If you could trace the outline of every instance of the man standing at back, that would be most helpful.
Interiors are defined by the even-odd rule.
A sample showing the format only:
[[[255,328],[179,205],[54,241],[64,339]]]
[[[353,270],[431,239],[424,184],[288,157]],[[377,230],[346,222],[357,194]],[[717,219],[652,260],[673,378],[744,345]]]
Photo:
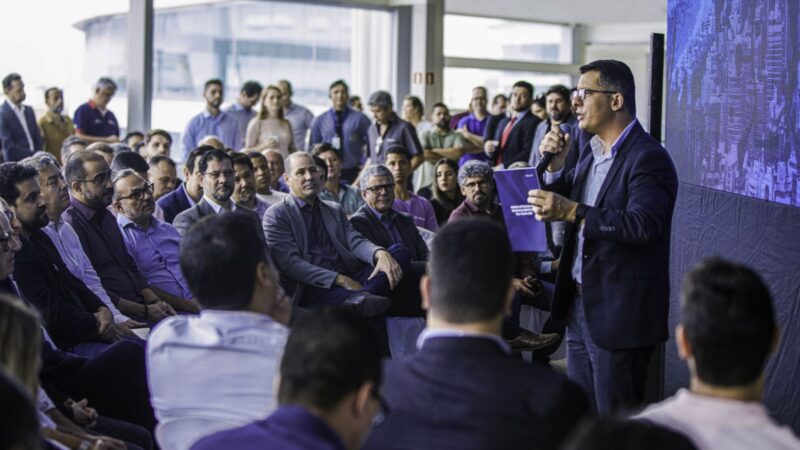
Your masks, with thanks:
[[[81,105],[75,111],[73,120],[75,128],[76,136],[89,143],[98,142],[115,143],[119,141],[119,128],[117,120],[113,112],[107,109],[108,104],[116,93],[117,87],[116,83],[108,77],[102,77],[96,82],[94,95],[88,102]]]
[[[547,134],[539,150],[556,154],[543,175],[544,190],[530,190],[528,199],[539,221],[567,221],[552,305],[552,319],[567,321],[568,376],[583,387],[593,400],[598,412],[605,415],[621,408],[635,406],[643,401],[649,363],[656,347],[668,338],[670,228],[678,185],[675,169],[666,150],[647,134],[635,118],[635,89],[633,75],[627,64],[613,60],[598,60],[581,67],[581,76],[572,100],[581,131],[595,135],[581,151],[576,168],[567,172],[564,166],[572,136],[565,135],[556,127]]]
[[[206,103],[203,111],[191,118],[187,124],[182,136],[182,157],[186,159],[191,150],[201,145],[201,141],[208,136],[216,136],[226,147],[236,149],[243,139],[239,133],[239,124],[233,117],[220,109],[224,99],[224,89],[223,82],[218,79],[212,79],[205,82],[203,95]]]
[[[586,398],[579,388],[545,366],[528,364],[511,356],[511,350],[500,336],[501,325],[510,308],[514,290],[511,282],[512,256],[510,245],[502,227],[483,219],[469,219],[448,224],[435,236],[428,271],[421,284],[423,307],[428,310],[427,327],[419,337],[417,353],[401,360],[392,360],[387,364],[384,392],[391,410],[384,424],[372,432],[364,449],[436,449],[447,448],[470,449],[557,449],[566,435],[588,410]]]
[[[577,129],[577,118],[572,113],[570,95],[570,90],[562,85],[555,85],[550,87],[545,95],[546,105],[547,119],[540,122],[536,128],[530,156],[528,162],[531,167],[535,167],[541,158],[541,156],[538,150],[547,133],[553,128],[565,124],[572,129]],[[570,159],[571,163],[566,163],[569,168],[573,167],[577,158],[577,151]]]
[[[281,92],[283,101],[284,117],[290,122],[293,135],[293,142],[298,151],[306,151],[306,136],[314,118],[313,114],[308,108],[292,102],[292,97],[294,93],[291,83],[287,80],[281,80],[276,84]]]
[[[42,138],[36,122],[35,116],[32,108],[21,103],[27,98],[20,74],[11,73],[2,80],[2,85],[6,100],[0,107],[0,142],[4,161],[9,162],[18,161],[32,155],[35,151],[43,149]]]
[[[506,168],[515,162],[528,160],[536,128],[541,120],[531,113],[531,107],[533,92],[533,87],[529,82],[519,81],[514,84],[510,100],[510,107],[513,115],[500,121],[495,132],[493,140],[487,140],[484,144],[484,152],[492,160],[491,165],[495,166],[501,164]]]
[[[244,83],[240,91],[237,101],[223,111],[231,116],[238,123],[240,140],[233,149],[240,149],[244,148],[244,141],[248,124],[256,115],[256,111],[253,110],[254,105],[258,102],[259,97],[263,88],[261,84],[256,81],[251,80]]]

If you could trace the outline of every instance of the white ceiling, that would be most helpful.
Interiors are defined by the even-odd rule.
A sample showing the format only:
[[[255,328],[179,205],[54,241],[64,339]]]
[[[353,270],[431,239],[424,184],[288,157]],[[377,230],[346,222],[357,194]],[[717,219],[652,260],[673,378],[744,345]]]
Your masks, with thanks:
[[[515,18],[557,23],[599,25],[610,23],[642,23],[667,22],[667,0],[527,0],[444,0],[446,13]]]

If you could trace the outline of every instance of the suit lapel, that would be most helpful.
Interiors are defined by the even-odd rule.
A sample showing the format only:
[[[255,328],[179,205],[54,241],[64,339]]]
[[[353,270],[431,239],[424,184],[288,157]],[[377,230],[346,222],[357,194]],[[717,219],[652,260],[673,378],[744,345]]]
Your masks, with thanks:
[[[591,146],[588,142],[581,153],[586,155],[584,158],[580,158],[575,169],[575,175],[573,181],[573,186],[570,196],[572,200],[579,201],[583,192],[583,188],[589,168],[592,166],[594,158],[591,150]]]
[[[337,232],[336,223],[337,219],[334,214],[332,214],[333,209],[327,206],[321,199],[317,198],[317,201],[320,202],[320,214],[327,233],[338,253],[341,255],[348,253],[342,244]]]
[[[642,133],[641,126],[637,123],[631,130],[622,145],[617,152],[608,173],[605,178],[597,197],[595,205],[600,205],[610,185],[613,181],[623,164],[628,152],[638,138],[641,131]]]
[[[293,198],[290,196],[283,200],[287,204],[290,217],[290,221],[293,225],[295,237],[304,257],[308,255],[308,241],[306,231],[306,225],[299,207]]]

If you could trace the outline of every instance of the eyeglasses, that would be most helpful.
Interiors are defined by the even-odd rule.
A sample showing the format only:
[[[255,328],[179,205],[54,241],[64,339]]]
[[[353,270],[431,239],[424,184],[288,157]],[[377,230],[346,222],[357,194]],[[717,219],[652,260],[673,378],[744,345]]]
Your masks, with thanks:
[[[379,405],[379,409],[373,418],[372,423],[372,427],[378,427],[382,425],[385,421],[391,410],[386,400],[377,390],[373,389],[372,396],[378,401]]]
[[[378,194],[382,191],[390,192],[393,191],[395,185],[394,183],[390,183],[388,184],[378,185],[367,187],[364,189],[372,193],[377,195]]]
[[[117,197],[117,200],[122,200],[130,198],[139,201],[143,200],[145,198],[153,195],[153,183],[146,183],[144,187],[142,188],[132,190],[129,195]]]
[[[602,90],[598,90],[586,88],[577,88],[572,91],[571,95],[571,99],[574,100],[579,99],[582,103],[587,96],[594,93],[613,94],[619,93],[619,91]]]
[[[210,177],[215,180],[219,179],[219,178],[224,175],[226,179],[227,178],[233,178],[235,174],[233,170],[227,170],[223,171],[205,172],[202,174]]]
[[[485,189],[491,186],[491,181],[489,180],[483,180],[479,181],[473,181],[465,183],[463,187],[467,189],[468,190],[473,190],[477,188]]]
[[[95,185],[102,185],[106,183],[110,180],[111,176],[111,171],[107,171],[101,173],[97,175],[92,179],[86,179],[78,180],[76,181],[91,183]]]

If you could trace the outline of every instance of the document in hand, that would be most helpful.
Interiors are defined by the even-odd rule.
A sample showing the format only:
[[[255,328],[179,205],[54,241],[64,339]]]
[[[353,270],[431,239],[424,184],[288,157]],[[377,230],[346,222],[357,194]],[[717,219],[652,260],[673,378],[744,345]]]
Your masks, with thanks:
[[[507,231],[513,251],[543,252],[547,250],[545,223],[536,220],[531,205],[527,203],[528,191],[532,189],[540,189],[535,167],[525,168],[495,171],[494,176],[501,204]]]

